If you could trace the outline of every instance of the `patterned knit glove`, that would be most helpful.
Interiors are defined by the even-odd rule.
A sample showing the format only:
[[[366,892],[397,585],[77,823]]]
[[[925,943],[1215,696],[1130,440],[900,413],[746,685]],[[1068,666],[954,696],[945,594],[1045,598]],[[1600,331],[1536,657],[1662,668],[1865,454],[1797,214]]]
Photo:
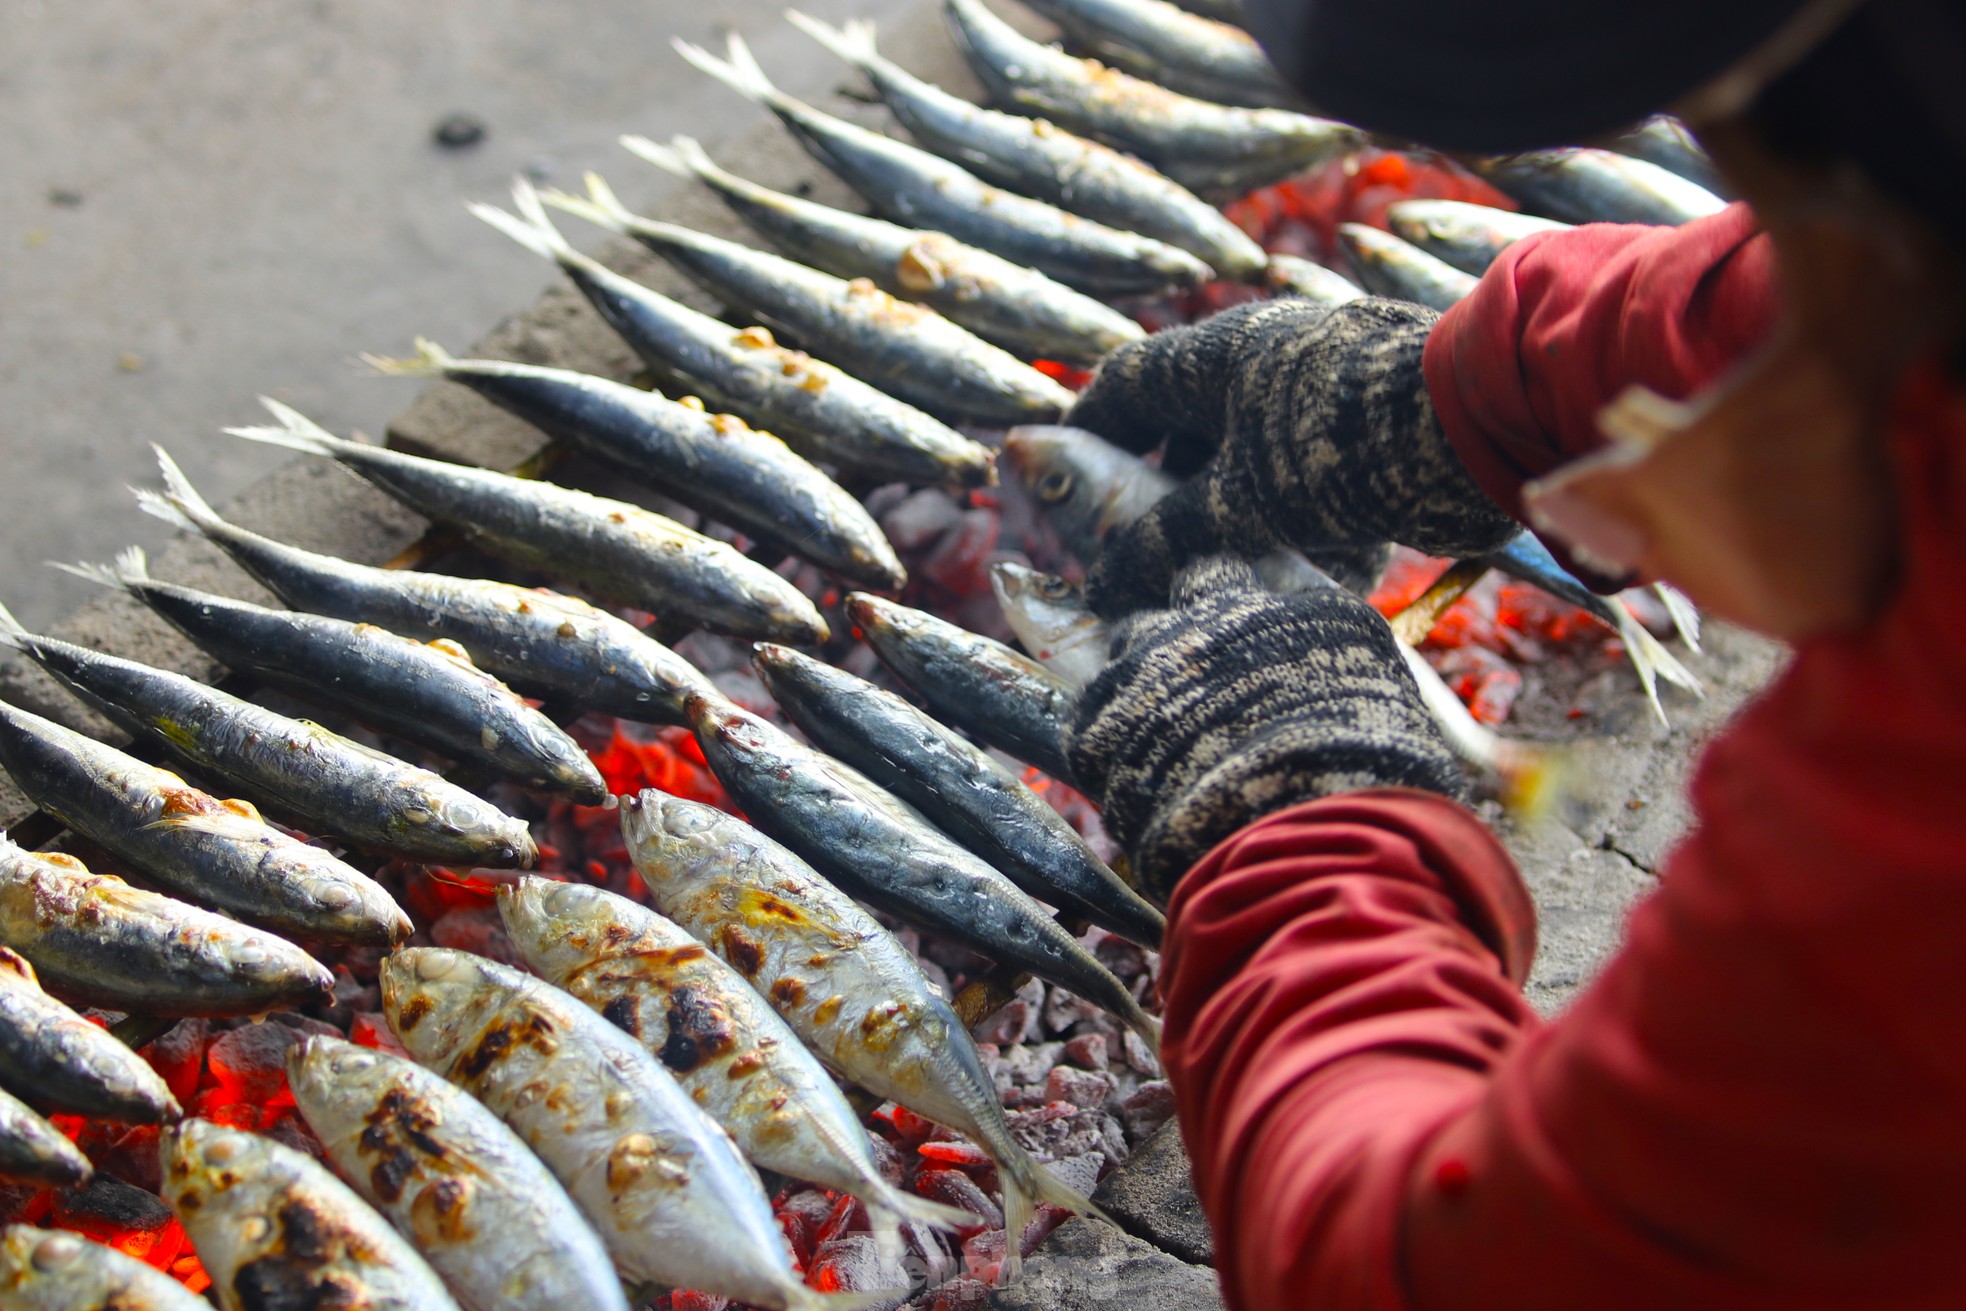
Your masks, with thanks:
[[[1108,617],[1162,602],[1175,572],[1184,562],[1220,552],[1254,557],[1291,545],[1317,560],[1332,547],[1397,541],[1438,556],[1482,555],[1502,545],[1520,527],[1470,479],[1442,430],[1427,392],[1420,359],[1437,313],[1409,303],[1369,297],[1329,308],[1294,297],[1239,306],[1196,325],[1155,334],[1110,355],[1065,420],[1138,452],[1164,445],[1163,469],[1188,481],[1140,520],[1109,537],[1088,581],[1088,600]]]
[[[1265,589],[1246,562],[1219,556],[1186,567],[1174,584],[1171,609],[1134,612],[1113,629],[1113,661],[1082,693],[1068,749],[1079,785],[1102,804],[1106,827],[1129,852],[1143,892],[1165,903],[1179,877],[1215,844],[1266,813],[1321,795],[1381,786],[1409,786],[1463,800],[1464,778],[1424,707],[1387,622],[1361,598],[1334,586],[1281,597]]]

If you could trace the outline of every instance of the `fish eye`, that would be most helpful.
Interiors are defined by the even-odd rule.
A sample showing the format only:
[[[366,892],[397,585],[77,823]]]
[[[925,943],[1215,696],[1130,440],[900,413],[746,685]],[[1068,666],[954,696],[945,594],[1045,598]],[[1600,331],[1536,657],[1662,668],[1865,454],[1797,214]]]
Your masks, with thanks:
[[[1048,503],[1055,503],[1064,499],[1071,493],[1075,480],[1070,472],[1062,470],[1053,470],[1044,474],[1037,482],[1034,489],[1039,498]]]
[[[1074,590],[1071,584],[1063,578],[1055,575],[1044,575],[1037,581],[1037,590],[1046,600],[1061,601],[1070,599]]]

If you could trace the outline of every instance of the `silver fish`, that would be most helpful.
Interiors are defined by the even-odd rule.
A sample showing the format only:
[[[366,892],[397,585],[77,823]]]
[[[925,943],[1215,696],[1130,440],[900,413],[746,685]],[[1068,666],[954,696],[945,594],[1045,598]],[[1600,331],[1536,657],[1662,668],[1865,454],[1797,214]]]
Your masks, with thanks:
[[[1152,1046],[1158,1043],[1159,1026],[1125,987],[1043,908],[997,869],[942,834],[925,817],[856,770],[802,744],[767,721],[718,696],[691,702],[694,732],[712,769],[756,825],[793,849],[844,890],[910,922],[955,940],[996,962],[1018,967],[1108,1010]]]
[[[143,1261],[72,1232],[11,1225],[0,1231],[0,1306],[10,1311],[210,1311],[210,1304],[201,1296],[191,1293],[183,1283]]]
[[[285,691],[338,709],[371,727],[440,752],[530,788],[561,793],[589,806],[607,801],[606,785],[588,756],[571,737],[496,678],[476,667],[463,647],[444,637],[424,644],[369,624],[268,608],[152,578],[143,550],[132,547],[119,554],[114,565],[59,566],[73,574],[124,591],[146,604],[230,670],[249,670]]]
[[[295,608],[458,643],[489,672],[520,687],[574,706],[633,720],[678,723],[686,696],[711,689],[708,679],[691,664],[632,625],[576,598],[504,583],[359,565],[282,544],[226,522],[198,494],[168,455],[157,449],[166,492],[134,491],[144,512],[203,535],[220,547],[247,572]]]
[[[1570,148],[1472,161],[1474,171],[1535,213],[1572,223],[1606,222],[1677,225],[1721,211],[1727,202],[1701,186],[1652,163],[1610,151],[1591,148]]]
[[[753,659],[760,676],[786,714],[815,745],[917,809],[935,825],[1040,901],[1065,907],[1100,926],[1151,948],[1158,947],[1165,924],[1160,913],[1133,892],[1050,805],[980,748],[895,695],[853,675],[783,647],[760,644]]]
[[[1195,99],[1026,38],[975,0],[944,0],[944,8],[959,48],[993,97],[1007,107],[1053,120],[1068,129],[1104,139],[1139,156],[1181,184],[1205,196],[1242,193],[1304,171],[1365,144],[1365,135],[1348,125],[1278,109],[1229,107]]]
[[[1635,128],[1616,137],[1608,143],[1611,149],[1662,167],[1724,198],[1732,198],[1731,189],[1710,158],[1683,123],[1669,115],[1656,115]]]
[[[628,1311],[629,1305],[606,1249],[553,1175],[497,1116],[440,1076],[396,1055],[315,1034],[287,1052],[288,1081],[296,1103],[339,1173],[418,1250],[468,1311]]]
[[[177,1118],[182,1110],[159,1074],[129,1047],[42,990],[32,966],[17,952],[0,946],[0,1084],[16,1095],[61,1111],[131,1123],[154,1123]]]
[[[1187,11],[1213,20],[1238,26],[1245,26],[1247,17],[1242,0],[1183,0],[1179,7]]]
[[[1196,256],[1220,276],[1246,281],[1258,277],[1267,265],[1263,249],[1221,211],[1139,160],[1051,123],[978,106],[914,76],[877,53],[874,23],[856,19],[839,29],[790,10],[787,18],[866,76],[896,119],[923,145],[996,186],[1027,195],[1114,228],[1150,237]]]
[[[900,1221],[960,1226],[969,1216],[902,1192],[883,1179],[865,1130],[831,1077],[746,979],[675,923],[624,898],[596,887],[529,877],[499,890],[499,908],[508,932],[531,969],[590,1006],[649,1050],[758,1167],[855,1195],[865,1201],[874,1230],[898,1257]]]
[[[1294,256],[1271,253],[1265,278],[1266,285],[1276,294],[1302,296],[1327,305],[1337,305],[1362,297],[1366,292],[1339,273],[1313,261]]]
[[[424,458],[334,437],[289,407],[262,397],[281,426],[227,429],[232,435],[334,459],[425,517],[455,528],[478,547],[554,576],[573,579],[619,602],[652,612],[673,628],[701,628],[735,637],[761,639],[784,633],[791,642],[816,641],[826,626],[810,600],[789,582],[731,546],[639,506],[550,483]]]
[[[18,1183],[34,1188],[70,1186],[86,1182],[94,1172],[90,1161],[65,1134],[11,1094],[0,1088],[0,1183]],[[8,1287],[4,1274],[0,1274],[0,1306],[4,1306]]]
[[[514,183],[513,198],[518,217],[488,205],[471,204],[472,213],[536,253],[555,261],[608,323],[650,367],[708,404],[782,437],[803,457],[836,467],[845,476],[877,482],[897,481],[965,489],[995,482],[994,453],[926,413],[806,353],[778,345],[763,325],[738,329],[649,289],[575,250],[552,224],[531,184],[522,179]]]
[[[40,717],[0,701],[0,763],[39,806],[144,879],[197,904],[277,932],[306,939],[385,945],[408,938],[413,925],[382,887],[322,849],[300,841],[265,823],[249,802],[216,798],[185,784],[181,778]]]
[[[626,1034],[564,991],[496,962],[445,948],[412,948],[384,960],[380,976],[384,1015],[411,1056],[475,1096],[512,1128],[554,1173],[596,1229],[624,1277],[723,1295],[777,1311],[816,1311],[828,1301],[802,1284],[758,1178],[727,1133],[701,1111],[657,1060]]]
[[[1064,738],[1073,717],[1074,695],[1065,683],[1041,665],[1003,644],[922,611],[864,593],[853,593],[846,606],[858,632],[887,667],[924,698],[942,721],[1067,783],[1072,778]]]
[[[1118,346],[1145,337],[1145,331],[1130,318],[1034,269],[1025,267],[940,232],[910,228],[775,192],[720,169],[694,138],[676,137],[668,147],[631,135],[621,140],[630,151],[676,175],[698,179],[716,191],[732,211],[789,256],[842,278],[869,280],[894,296],[924,304],[978,336],[1026,360],[1051,359],[1089,366]]]
[[[1338,240],[1360,281],[1372,294],[1415,302],[1443,312],[1472,292],[1479,279],[1452,266],[1398,236],[1362,224],[1344,223],[1337,228]]]
[[[931,989],[909,953],[874,919],[797,857],[746,823],[712,807],[648,790],[622,801],[623,832],[652,904],[750,979],[807,1046],[843,1078],[968,1136],[997,1163],[1009,1231],[1021,1233],[1037,1201],[1048,1201],[1083,1214],[1097,1209],[1040,1167],[1011,1136],[995,1089],[969,1036],[947,1003]],[[1013,1248],[1005,1267],[1013,1279],[1019,1265]]]
[[[1236,25],[1195,14],[1164,0],[1030,0],[1030,7],[1058,25],[1072,42],[1110,65],[1180,93],[1220,104],[1250,107],[1298,108],[1304,98],[1281,76],[1255,39]]]
[[[346,1307],[377,1311],[457,1311],[457,1306],[424,1259],[347,1186],[307,1154],[264,1137],[193,1118],[166,1131],[160,1145],[164,1196],[194,1245],[225,1311],[267,1311],[271,1308]]]
[[[939,230],[1045,273],[1081,291],[1107,296],[1152,294],[1206,280],[1208,265],[1183,250],[1145,236],[1113,228],[1034,199],[996,188],[949,160],[821,112],[773,87],[740,38],[731,38],[728,62],[683,41],[674,43],[687,60],[777,115],[803,147],[893,221]]]
[[[260,1014],[328,995],[334,976],[306,952],[277,936],[106,875],[93,874],[73,855],[25,851],[0,832],[0,942],[26,958],[49,988],[74,1003],[130,1012],[216,1016]]]
[[[1044,666],[1075,687],[1083,687],[1102,671],[1110,659],[1110,629],[1085,603],[1082,588],[1057,575],[1044,573],[1010,561],[999,561],[990,566],[991,586],[1000,608],[1020,643]]]
[[[22,652],[126,732],[151,740],[198,771],[315,830],[334,834],[358,846],[417,859],[472,865],[531,868],[539,854],[525,823],[440,776],[306,721],[291,719],[187,677],[26,631],[0,606],[0,643]]]
[[[492,360],[456,359],[428,340],[418,339],[415,359],[363,358],[377,371],[396,376],[445,378],[463,384],[566,444],[611,464],[629,476],[762,541],[772,542],[844,579],[879,588],[900,588],[906,575],[886,539],[858,501],[770,433],[754,430],[734,415],[706,413],[702,408],[610,380],[562,369]]]
[[[1505,248],[1526,237],[1546,232],[1567,230],[1571,224],[1471,203],[1436,199],[1416,199],[1393,202],[1385,213],[1393,233],[1460,271],[1479,277]]]

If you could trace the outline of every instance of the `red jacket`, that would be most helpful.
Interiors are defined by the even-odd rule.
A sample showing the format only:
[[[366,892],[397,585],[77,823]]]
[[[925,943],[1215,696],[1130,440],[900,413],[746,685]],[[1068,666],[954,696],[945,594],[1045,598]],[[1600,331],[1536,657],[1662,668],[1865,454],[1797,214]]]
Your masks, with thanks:
[[[1230,1305],[1241,1311],[1486,1308],[1501,1311],[1966,1307],[1966,1122],[1966,535],[1966,400],[1928,378],[1908,388],[1893,432],[1907,566],[1889,611],[1861,636],[1805,644],[1782,676],[1707,751],[1692,786],[1698,824],[1671,856],[1658,890],[1631,913],[1625,947],[1558,1020],[1542,1024],[1518,995],[1534,940],[1520,878],[1490,833],[1463,808],[1422,793],[1361,793],[1306,803],[1253,824],[1212,852],[1176,889],[1163,968],[1167,1062]],[[1680,230],[1595,227],[1521,243],[1439,324],[1425,359],[1433,399],[1472,472],[1499,498],[1596,440],[1590,416],[1628,380],[1681,398],[1748,348],[1771,319],[1770,255],[1738,208]]]

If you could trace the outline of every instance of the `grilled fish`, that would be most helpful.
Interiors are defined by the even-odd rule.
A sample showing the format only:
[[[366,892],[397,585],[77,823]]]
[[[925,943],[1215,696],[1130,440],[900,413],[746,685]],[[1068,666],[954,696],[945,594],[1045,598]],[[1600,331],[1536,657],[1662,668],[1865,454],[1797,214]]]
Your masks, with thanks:
[[[596,309],[647,364],[708,404],[777,434],[804,457],[834,466],[847,476],[879,482],[897,481],[962,489],[994,483],[994,453],[931,416],[807,354],[779,346],[764,326],[736,329],[639,284],[575,250],[551,223],[532,185],[522,179],[513,185],[516,217],[489,205],[471,205],[471,212],[531,250],[558,263]]]
[[[1042,665],[998,642],[921,611],[860,592],[849,596],[847,609],[856,627],[884,665],[922,696],[941,720],[1068,783],[1072,779],[1064,741],[1073,713],[1073,691]]]
[[[26,631],[0,606],[0,643],[21,651],[125,731],[150,740],[193,767],[314,830],[331,833],[371,850],[444,863],[530,868],[539,855],[525,823],[442,777],[306,721],[292,719],[184,676]]]
[[[207,1120],[191,1119],[166,1131],[160,1145],[164,1197],[190,1237],[226,1311],[340,1307],[379,1311],[458,1311],[437,1275],[416,1251],[347,1186],[306,1153],[252,1133],[226,1128]]]
[[[1682,122],[1668,115],[1656,115],[1635,128],[1611,140],[1609,144],[1614,151],[1646,161],[1676,174],[1723,198],[1732,198],[1729,186],[1705,151],[1695,140]]]
[[[1466,202],[1430,199],[1396,201],[1387,208],[1386,217],[1394,233],[1455,268],[1478,278],[1504,249],[1523,238],[1545,232],[1566,230],[1570,224]]]
[[[1571,223],[1610,222],[1677,225],[1720,211],[1728,203],[1704,188],[1657,165],[1610,151],[1591,148],[1571,148],[1473,161],[1474,171],[1533,212]]]
[[[125,591],[151,608],[228,668],[251,671],[285,691],[339,709],[371,727],[443,753],[530,788],[561,793],[585,805],[600,804],[609,798],[604,782],[587,754],[563,731],[498,680],[474,666],[464,648],[445,638],[422,644],[375,626],[293,611],[275,610],[152,578],[142,549],[131,547],[111,565],[60,566],[75,575]]]
[[[115,877],[93,874],[72,855],[25,851],[0,832],[0,942],[26,958],[49,988],[71,1002],[129,1012],[216,1016],[261,1014],[327,995],[334,976],[314,958],[284,939],[160,894],[136,888]]]
[[[131,1123],[156,1123],[177,1118],[182,1111],[163,1080],[145,1060],[108,1033],[43,991],[32,967],[19,953],[0,947],[0,1084],[17,1096],[59,1111]]]
[[[1036,899],[1068,908],[1111,931],[1155,949],[1165,925],[1160,913],[1130,890],[1051,806],[981,749],[891,693],[853,675],[785,648],[764,644],[753,659],[763,681],[788,716],[814,744],[917,809],[933,823]]]
[[[1261,247],[1218,209],[1140,161],[1049,122],[981,107],[916,77],[878,54],[873,23],[856,19],[838,29],[791,10],[787,18],[867,77],[896,119],[924,146],[996,186],[1029,196],[1118,229],[1147,236],[1194,255],[1220,276],[1249,281],[1263,273],[1267,259]]]
[[[728,62],[683,41],[674,43],[687,60],[777,115],[803,147],[887,217],[897,222],[939,230],[1025,266],[1035,268],[1081,291],[1108,296],[1143,295],[1198,283],[1209,277],[1209,267],[1187,252],[1145,236],[1113,228],[1034,199],[998,189],[949,160],[818,111],[774,88],[740,39],[731,38]]]
[[[747,980],[672,921],[602,888],[528,877],[499,891],[499,908],[508,931],[529,967],[549,982],[566,990],[643,1044],[759,1168],[854,1194],[866,1202],[874,1228],[897,1256],[900,1220],[959,1225],[971,1217],[902,1192],[883,1179],[865,1131],[833,1080]]]
[[[1086,606],[1082,588],[1056,575],[1044,573],[1013,562],[1003,561],[990,565],[991,587],[1000,609],[1021,644],[1044,666],[1076,688],[1088,684],[1109,663],[1109,628]]]
[[[1290,255],[1271,253],[1265,277],[1266,284],[1275,294],[1302,296],[1327,305],[1336,305],[1365,296],[1365,291],[1335,271],[1313,261]]]
[[[0,1183],[18,1183],[34,1188],[76,1185],[87,1181],[94,1171],[90,1161],[68,1137],[16,1097],[0,1089]],[[10,1290],[3,1269],[0,1265],[0,1299]]]
[[[692,701],[693,729],[713,771],[758,827],[797,852],[836,884],[882,909],[959,942],[997,962],[1016,966],[1106,1009],[1154,1047],[1160,1028],[1127,989],[1042,907],[995,868],[943,835],[926,818],[854,769],[801,744],[765,720],[720,697]]]
[[[337,438],[279,402],[262,398],[281,426],[227,429],[233,435],[332,458],[424,516],[455,528],[478,547],[557,577],[571,578],[616,601],[650,611],[674,628],[698,628],[742,638],[766,638],[778,633],[793,643],[817,641],[827,628],[811,601],[789,582],[727,544],[696,532],[672,519],[634,505],[542,481],[428,459]]]
[[[845,279],[867,279],[892,295],[929,306],[951,321],[1024,360],[1050,359],[1090,366],[1119,345],[1143,338],[1146,332],[1130,318],[1032,268],[1025,267],[940,232],[910,228],[776,192],[720,169],[694,138],[676,137],[668,147],[631,135],[621,141],[632,152],[676,175],[698,179],[713,189],[742,220],[792,258]]]
[[[459,644],[488,672],[521,688],[579,708],[642,721],[680,723],[681,705],[689,694],[710,689],[709,680],[680,656],[631,625],[579,599],[503,583],[358,565],[279,543],[226,522],[201,497],[162,450],[157,451],[168,488],[161,494],[139,489],[136,494],[144,511],[210,538],[251,575],[295,608]]]
[[[145,880],[204,907],[292,937],[383,945],[405,940],[413,930],[409,919],[379,885],[319,847],[304,843],[265,823],[249,803],[216,798],[186,785],[181,778],[38,716],[0,701],[0,761],[25,793],[46,811]]]
[[[1365,144],[1365,135],[1348,125],[1278,109],[1229,107],[1195,99],[1026,38],[975,0],[943,0],[957,46],[994,98],[1009,108],[1052,120],[1071,130],[1103,139],[1138,156],[1177,182],[1205,196],[1243,193],[1304,171]]]
[[[1479,279],[1450,265],[1400,237],[1366,225],[1345,222],[1337,228],[1338,239],[1362,285],[1374,295],[1415,302],[1443,312],[1472,292]]]
[[[416,359],[363,358],[380,372],[399,376],[440,377],[461,383],[558,440],[609,463],[639,481],[761,540],[772,542],[842,578],[878,588],[900,588],[906,574],[880,530],[858,501],[772,434],[753,430],[735,415],[719,415],[620,383],[567,370],[499,361],[455,359],[431,342],[419,340]]]
[[[473,1095],[517,1132],[561,1182],[599,1233],[624,1277],[710,1292],[778,1311],[816,1311],[829,1303],[801,1283],[759,1180],[728,1135],[695,1105],[668,1072],[633,1039],[559,988],[492,961],[444,948],[413,948],[382,962],[382,1004],[390,1026],[413,1057]]]
[[[1048,1201],[1083,1214],[1097,1210],[1038,1165],[1010,1135],[997,1094],[968,1035],[947,1003],[931,989],[908,952],[869,915],[797,857],[747,824],[712,807],[648,790],[622,801],[623,832],[652,904],[750,979],[804,1043],[843,1078],[968,1136],[997,1162],[1009,1231],[1021,1233],[1037,1201]],[[1013,1279],[1018,1265],[1013,1247],[1005,1266]]]
[[[606,1249],[557,1180],[500,1118],[441,1077],[397,1055],[314,1034],[287,1053],[288,1081],[296,1103],[338,1171],[428,1261],[467,1311],[628,1311],[629,1305]]]
[[[1072,41],[1111,66],[1170,89],[1206,101],[1235,106],[1291,108],[1302,106],[1303,98],[1284,80],[1253,37],[1236,25],[1189,12],[1164,0],[1030,0],[1030,7],[1058,25]]]
[[[11,1225],[0,1231],[0,1305],[11,1311],[210,1311],[210,1304],[176,1279],[141,1260],[72,1232]]]

